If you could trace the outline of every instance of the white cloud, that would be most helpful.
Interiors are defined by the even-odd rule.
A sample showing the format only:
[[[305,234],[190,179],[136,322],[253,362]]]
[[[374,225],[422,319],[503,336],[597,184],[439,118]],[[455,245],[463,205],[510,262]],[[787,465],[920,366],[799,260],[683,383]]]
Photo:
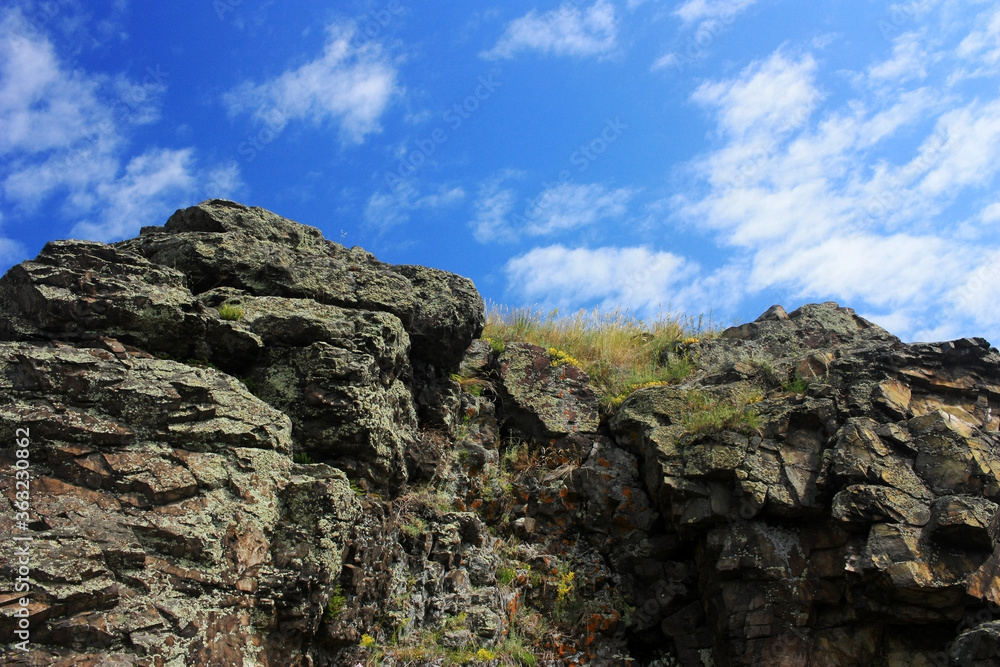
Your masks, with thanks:
[[[0,266],[7,266],[25,259],[25,251],[22,244],[12,239],[0,236]],[[2,227],[3,219],[3,215],[0,211],[0,227]]]
[[[96,189],[97,201],[94,206],[94,214],[89,219],[76,223],[71,232],[74,237],[106,241],[122,238],[144,225],[163,223],[162,211],[178,208],[175,203],[183,200],[197,189],[192,149],[172,150],[160,149],[148,151],[130,161],[118,178],[98,185]]]
[[[834,234],[797,247],[781,246],[757,254],[749,282],[752,289],[762,289],[779,285],[788,288],[798,296],[834,294],[848,302],[862,301],[875,307],[927,305],[926,299],[936,292],[941,276],[953,275],[963,269],[964,262],[961,251],[943,239],[931,236],[918,237],[906,234],[880,235],[857,233],[853,234]]]
[[[744,11],[759,0],[688,0],[680,5],[673,13],[680,17],[685,24],[690,24],[701,20],[724,17],[732,17]]]
[[[985,254],[970,254],[969,264],[974,265],[972,270],[963,271],[960,275],[960,282],[946,295],[959,312],[974,314],[979,323],[994,330],[1000,330],[1000,310],[996,307],[1000,299],[1000,249],[989,249]],[[991,341],[995,346],[1000,340],[994,339]],[[978,257],[974,261],[971,257]]]
[[[394,190],[376,192],[369,199],[365,209],[364,218],[366,225],[381,233],[408,222],[412,213],[419,210],[438,209],[453,205],[465,198],[465,191],[459,186],[439,186],[436,191],[423,195],[411,181],[403,181]]]
[[[397,80],[397,71],[385,56],[377,43],[369,42],[359,47],[351,44],[357,27],[350,23],[342,24],[334,23],[328,27],[328,40],[320,57],[297,68],[288,70],[273,79],[260,83],[246,82],[224,96],[232,115],[249,113],[258,121],[278,132],[293,120],[304,120],[318,125],[328,122],[338,124],[343,141],[356,144],[363,142],[366,135],[380,132],[379,120],[394,96],[401,92]]]
[[[609,189],[600,184],[585,184],[563,183],[548,187],[527,203],[520,203],[516,191],[504,184],[519,174],[507,171],[493,177],[481,185],[475,208],[475,215],[470,224],[476,239],[481,242],[513,242],[523,235],[534,236],[552,235],[578,228],[592,225],[603,220],[620,218],[626,214],[629,202],[636,192],[630,188]]]
[[[980,214],[980,218],[982,222],[987,224],[1000,222],[1000,202],[994,202],[983,209]]]
[[[957,55],[964,60],[973,64],[974,72],[966,75],[987,75],[996,73],[996,66],[1000,64],[1000,8],[995,8],[991,11],[984,12],[978,16],[975,22],[976,26],[962,41],[956,50]]]
[[[52,39],[27,21],[17,6],[0,14],[0,158],[0,187],[5,205],[17,207],[27,216],[56,196],[64,222],[71,224],[74,236],[106,241],[133,234],[144,224],[162,221],[180,205],[189,204],[198,197],[202,176],[191,149],[146,148],[138,152],[128,150],[133,127],[158,121],[160,97],[165,90],[165,73],[149,69],[140,83],[120,75],[94,75],[76,68],[62,60]],[[236,165],[214,167],[209,175],[232,186],[240,181]],[[10,253],[8,242],[0,241],[0,259]]]
[[[112,124],[110,109],[99,100],[100,80],[62,69],[51,42],[31,33],[19,11],[8,11],[0,24],[0,113],[0,154],[9,154],[15,151],[33,152],[65,148],[98,132],[101,128]]]
[[[517,201],[517,196],[514,189],[501,187],[501,183],[494,180],[481,186],[478,199],[475,205],[475,217],[470,223],[475,239],[481,243],[498,242],[503,243],[515,241],[518,235],[509,220]]]
[[[668,53],[656,59],[651,67],[651,71],[656,71],[670,68],[678,66],[680,63],[680,59],[678,55],[674,53]]]
[[[566,1],[558,8],[539,15],[535,10],[511,22],[493,48],[481,54],[483,58],[494,59],[512,58],[517,53],[523,51],[537,51],[557,55],[580,56],[604,56],[612,52],[616,46],[617,28],[614,7],[606,0],[598,0],[595,4],[582,11]]]
[[[713,44],[725,34],[728,28],[734,24],[737,16],[755,4],[759,0],[689,0],[682,3],[672,12],[682,20],[680,35],[685,37],[685,46],[674,52],[670,52],[658,57],[649,69],[654,72],[670,69],[679,69],[688,64],[699,61],[708,55]]]
[[[928,149],[936,152],[935,164],[924,177],[919,187],[926,194],[932,196],[951,193],[957,188],[987,183],[993,179],[1000,167],[1000,98],[984,105],[976,101],[942,115],[938,121],[935,135]]]
[[[702,185],[672,199],[683,224],[699,226],[731,253],[728,266],[749,295],[775,290],[809,301],[834,299],[869,313],[874,320],[890,323],[903,338],[932,338],[976,326],[1000,330],[995,304],[1000,294],[1000,243],[996,242],[997,204],[980,205],[967,214],[954,213],[964,200],[981,201],[995,191],[1000,170],[1000,102],[995,87],[971,93],[958,87],[950,75],[956,63],[955,44],[961,42],[984,63],[991,62],[981,34],[972,48],[967,38],[935,34],[936,25],[947,23],[932,16],[894,40],[891,56],[854,76],[854,92],[835,100],[820,88],[821,67],[809,53],[792,60],[781,49],[765,60],[751,64],[735,78],[701,84],[692,99],[708,108],[718,127],[719,144],[690,164]],[[965,34],[989,33],[993,24],[981,24]],[[978,263],[969,260],[984,252],[992,258]],[[691,289],[706,285],[707,278],[698,278]]]
[[[926,78],[929,55],[924,47],[922,37],[915,33],[907,33],[896,39],[894,43],[893,57],[888,60],[873,65],[868,71],[869,78],[874,82],[887,82],[893,86],[914,79],[921,79]]]
[[[635,191],[627,187],[610,190],[599,184],[579,184],[565,183],[548,188],[539,195],[533,207],[528,210],[528,221],[524,231],[528,234],[534,236],[546,235],[590,225],[602,220],[622,217],[626,212],[628,203]]]
[[[823,96],[815,84],[816,63],[809,54],[796,62],[788,59],[779,51],[763,62],[756,62],[747,67],[737,79],[713,83],[704,83],[694,92],[693,99],[700,104],[716,108],[720,126],[725,132],[741,135],[756,131],[773,134],[801,127]]]
[[[534,249],[507,262],[504,269],[511,289],[526,299],[536,302],[547,308],[555,307],[564,308],[590,303],[605,309],[627,307],[646,312],[655,312],[660,305],[666,306],[671,296],[670,288],[693,270],[683,258],[668,252],[656,252],[644,247],[632,247],[568,248],[562,245],[551,245]]]

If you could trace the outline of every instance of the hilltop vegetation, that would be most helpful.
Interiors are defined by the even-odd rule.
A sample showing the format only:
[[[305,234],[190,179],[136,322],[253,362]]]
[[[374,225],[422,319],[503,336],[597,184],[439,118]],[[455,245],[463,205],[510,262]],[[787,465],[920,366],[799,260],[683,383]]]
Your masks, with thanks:
[[[703,339],[717,337],[720,330],[704,315],[696,318],[677,314],[661,313],[647,322],[624,310],[606,312],[581,310],[573,314],[488,303],[483,337],[499,352],[508,342],[526,342],[548,349],[555,359],[560,358],[585,370],[604,407],[614,407],[630,392],[641,387],[677,383],[689,375],[695,367],[689,350]]]

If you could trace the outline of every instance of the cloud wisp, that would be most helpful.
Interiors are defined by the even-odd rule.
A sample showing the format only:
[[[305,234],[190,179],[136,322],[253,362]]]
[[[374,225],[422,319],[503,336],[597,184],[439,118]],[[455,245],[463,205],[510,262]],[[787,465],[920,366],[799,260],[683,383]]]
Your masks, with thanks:
[[[5,204],[29,213],[55,200],[71,236],[107,241],[137,232],[140,226],[161,220],[178,204],[195,196],[205,173],[199,169],[193,148],[149,147],[138,153],[130,152],[130,138],[135,128],[159,121],[159,101],[169,82],[169,75],[157,65],[147,66],[143,80],[134,81],[121,74],[113,76],[87,73],[62,60],[50,36],[28,22],[17,5],[0,14],[0,155],[0,189]],[[235,185],[240,178],[231,172],[229,182]]]
[[[530,200],[524,201],[518,196],[516,189],[507,183],[519,175],[515,172],[506,172],[493,177],[481,185],[475,207],[475,214],[470,226],[476,239],[482,243],[493,242],[512,242],[524,237],[552,236],[595,225],[603,221],[620,218],[626,214],[630,202],[636,193],[634,188],[611,188],[599,183],[582,184],[567,182],[548,186]]]
[[[618,30],[614,6],[606,0],[598,0],[595,4],[583,10],[566,1],[556,9],[539,14],[535,9],[508,24],[505,31],[493,48],[479,54],[486,59],[509,59],[522,52],[537,52],[559,56],[588,57],[609,55],[615,50]]]
[[[1000,98],[995,89],[970,88],[953,72],[977,73],[997,65],[993,47],[1000,13],[990,9],[962,32],[931,13],[894,38],[889,56],[859,72],[831,71],[826,57],[786,45],[747,66],[735,76],[703,82],[690,94],[714,127],[713,145],[687,164],[688,186],[662,203],[644,202],[650,210],[667,211],[660,224],[704,237],[714,246],[715,265],[696,264],[667,249],[623,247],[608,243],[596,249],[541,245],[506,263],[510,291],[545,304],[651,307],[668,302],[684,308],[739,304],[763,294],[780,293],[795,301],[838,300],[910,339],[943,339],[971,331],[999,333],[1000,263],[998,176],[1000,172]],[[637,273],[624,284],[642,284],[641,296],[622,289],[623,268],[656,259],[664,269]],[[752,4],[701,1],[684,3],[684,20],[697,21],[711,7]],[[638,198],[623,199],[607,219],[626,219]],[[850,85],[834,93],[826,83],[833,74]]]
[[[720,246],[749,259],[745,280],[750,293],[776,289],[802,299],[834,299],[854,304],[874,317],[906,326],[901,333],[917,338],[948,334],[947,327],[925,324],[944,317],[952,322],[952,331],[971,321],[982,327],[996,327],[998,319],[985,310],[962,306],[955,299],[956,289],[978,265],[969,259],[978,255],[968,236],[986,232],[978,222],[941,222],[986,196],[1000,169],[1000,99],[967,98],[947,81],[948,58],[945,45],[933,49],[925,33],[910,32],[897,37],[891,58],[857,77],[854,97],[841,101],[826,100],[817,78],[818,64],[810,53],[793,58],[779,51],[763,62],[752,63],[735,79],[704,84],[691,97],[715,118],[721,142],[692,165],[702,186],[693,193],[673,199],[680,219],[703,227]],[[886,147],[901,136],[916,137],[908,159]],[[927,71],[914,70],[910,65],[916,54],[926,54]]]
[[[652,312],[669,305],[661,298],[692,271],[688,261],[670,252],[657,252],[643,246],[627,247],[570,248],[556,244],[533,249],[508,261],[504,268],[507,279],[520,298],[540,304],[545,309],[575,307],[579,304],[592,303],[605,310],[630,307],[639,311]]]
[[[397,71],[377,42],[369,41],[359,46],[355,44],[356,25],[349,22],[332,24],[327,28],[328,38],[321,56],[296,68],[287,70],[274,78],[257,83],[247,81],[224,95],[231,115],[249,114],[258,122],[265,123],[279,132],[290,122],[303,121],[316,125],[330,124],[337,127],[342,141],[347,144],[361,144],[368,135],[380,132],[379,120],[395,96],[401,93]]]

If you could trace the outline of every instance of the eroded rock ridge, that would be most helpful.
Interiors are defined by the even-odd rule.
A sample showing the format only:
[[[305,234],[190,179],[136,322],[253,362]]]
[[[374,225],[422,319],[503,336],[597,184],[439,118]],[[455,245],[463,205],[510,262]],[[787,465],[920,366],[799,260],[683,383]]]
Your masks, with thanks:
[[[667,665],[1000,665],[1000,354],[983,339],[909,345],[836,303],[770,309],[756,321],[664,351],[690,359],[696,370],[679,384],[640,388],[614,408],[601,404],[584,372],[560,356],[528,343],[483,341],[484,305],[471,281],[440,270],[380,263],[370,253],[326,240],[319,231],[258,208],[212,199],[118,244],[58,240],[0,278],[0,423],[4,534],[31,537],[28,651],[17,648],[16,542],[0,543],[0,629],[3,664],[22,665]],[[30,432],[30,522],[17,525],[14,444],[19,428]]]

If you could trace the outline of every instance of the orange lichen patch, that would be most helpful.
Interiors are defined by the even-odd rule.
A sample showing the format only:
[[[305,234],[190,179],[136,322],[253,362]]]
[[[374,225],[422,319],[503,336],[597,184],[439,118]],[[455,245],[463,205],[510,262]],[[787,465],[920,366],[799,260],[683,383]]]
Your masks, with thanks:
[[[609,609],[601,613],[594,613],[590,615],[586,622],[585,627],[588,633],[592,636],[597,633],[606,633],[614,628],[620,622],[620,616],[617,610]],[[588,636],[588,644],[593,642],[590,641]]]
[[[597,461],[598,465],[599,465],[605,468],[610,469],[612,464],[611,463],[611,462],[606,459],[602,457],[599,457]]]
[[[513,618],[522,607],[520,591],[515,593],[506,605],[506,612],[509,618]]]

